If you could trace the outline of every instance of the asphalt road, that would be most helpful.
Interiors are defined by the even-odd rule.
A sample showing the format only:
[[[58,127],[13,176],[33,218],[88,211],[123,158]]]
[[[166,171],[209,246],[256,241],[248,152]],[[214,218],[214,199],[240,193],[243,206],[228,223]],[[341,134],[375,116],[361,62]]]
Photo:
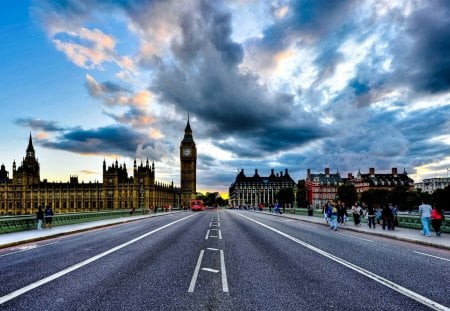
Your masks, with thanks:
[[[0,250],[0,310],[431,310],[447,310],[450,306],[450,251],[346,231],[331,231],[323,226],[251,212],[226,210],[222,211],[187,212],[152,218]]]

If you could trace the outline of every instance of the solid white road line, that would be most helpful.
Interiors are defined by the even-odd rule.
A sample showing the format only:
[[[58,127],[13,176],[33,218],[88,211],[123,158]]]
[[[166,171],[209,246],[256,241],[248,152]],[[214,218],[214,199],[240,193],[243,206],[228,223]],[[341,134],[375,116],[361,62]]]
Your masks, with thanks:
[[[222,285],[223,292],[229,292],[226,270],[225,265],[224,253],[223,250],[220,250],[221,267],[221,271]]]
[[[279,230],[236,212],[231,212],[241,217],[245,218],[262,226],[297,243],[344,266],[357,272],[381,284],[394,290],[431,308],[437,310],[448,311],[449,308],[434,301],[428,298],[399,285],[380,276],[365,269],[340,258],[324,251],[309,244],[285,233]]]
[[[193,214],[191,215],[170,223],[140,236],[127,242],[113,248],[81,262],[58,272],[45,278],[24,287],[4,296],[0,297],[0,305],[21,295],[25,293],[52,281],[84,266],[110,254],[134,243],[146,237],[166,228],[189,218],[193,216]]]
[[[432,255],[420,252],[414,251],[413,252],[415,253],[426,256],[442,260],[446,261],[450,261],[450,260],[445,258]]]
[[[191,280],[190,285],[188,289],[188,292],[194,292],[195,286],[198,276],[198,275],[201,265],[204,253],[204,250],[201,250],[199,256],[193,275]]]

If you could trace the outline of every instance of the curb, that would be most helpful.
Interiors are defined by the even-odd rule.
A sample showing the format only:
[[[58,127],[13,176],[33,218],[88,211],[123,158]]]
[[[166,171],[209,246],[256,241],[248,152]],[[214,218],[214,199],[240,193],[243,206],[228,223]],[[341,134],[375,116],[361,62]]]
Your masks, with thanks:
[[[368,235],[373,235],[393,239],[406,242],[422,245],[429,246],[442,249],[450,250],[450,246],[443,245],[425,241],[418,240],[410,238],[401,237],[385,234],[381,232],[368,232],[361,230],[356,229],[358,228],[345,227],[341,227],[338,229],[342,229],[356,232],[361,233]],[[261,212],[267,215],[271,215],[273,216],[286,218],[294,220],[306,222],[326,226],[328,227],[328,224],[311,221],[293,216],[288,215],[268,213],[266,212]]]
[[[57,237],[79,233],[101,228],[113,226],[130,222],[138,221],[146,219],[155,217],[159,217],[171,214],[182,212],[183,211],[178,211],[174,212],[170,212],[158,214],[144,216],[139,218],[129,219],[125,219],[112,223],[101,224],[90,227],[72,230],[70,231],[61,232],[44,236],[31,238],[23,240],[13,242],[9,242],[4,244],[0,244],[0,249],[6,248],[19,245],[24,244],[40,241],[48,240]]]

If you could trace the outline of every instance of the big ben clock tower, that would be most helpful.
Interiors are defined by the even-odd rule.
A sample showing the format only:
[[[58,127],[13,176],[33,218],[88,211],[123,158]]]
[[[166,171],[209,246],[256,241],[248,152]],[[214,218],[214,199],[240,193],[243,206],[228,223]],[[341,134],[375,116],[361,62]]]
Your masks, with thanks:
[[[195,198],[196,194],[196,167],[197,153],[195,143],[192,136],[192,131],[189,122],[189,117],[186,125],[184,137],[180,145],[180,152],[181,174],[181,202],[182,206],[186,207],[190,207],[190,200]]]

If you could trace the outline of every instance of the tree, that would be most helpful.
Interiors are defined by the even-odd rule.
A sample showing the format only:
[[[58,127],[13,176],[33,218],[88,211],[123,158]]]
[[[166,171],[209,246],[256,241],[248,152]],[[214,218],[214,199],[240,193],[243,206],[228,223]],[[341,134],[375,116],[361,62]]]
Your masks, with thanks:
[[[280,191],[276,194],[276,198],[280,204],[280,205],[287,204],[292,204],[294,200],[294,196],[293,189],[291,188],[282,188],[284,189],[280,189]]]
[[[218,192],[206,192],[206,194],[201,193],[197,193],[196,198],[197,199],[201,200],[208,206],[212,206],[215,204],[222,206],[227,205],[227,200],[224,200],[220,195]]]
[[[389,202],[397,206],[401,210],[405,210],[406,208],[406,203],[407,195],[409,188],[405,186],[396,186],[395,188],[390,191],[389,198]]]
[[[297,201],[298,207],[305,207],[308,205],[306,193],[306,184],[305,180],[300,180],[297,186]]]
[[[351,206],[352,205],[356,202],[358,198],[356,190],[353,184],[346,184],[338,187],[337,192],[338,197],[340,201],[344,202],[347,206]]]
[[[361,194],[360,200],[368,205],[378,205],[383,206],[387,204],[389,200],[389,190],[383,189],[371,189],[366,191]]]
[[[444,210],[450,210],[450,186],[445,187],[447,188],[441,189],[437,189],[433,194],[433,199],[435,206],[443,209]]]

